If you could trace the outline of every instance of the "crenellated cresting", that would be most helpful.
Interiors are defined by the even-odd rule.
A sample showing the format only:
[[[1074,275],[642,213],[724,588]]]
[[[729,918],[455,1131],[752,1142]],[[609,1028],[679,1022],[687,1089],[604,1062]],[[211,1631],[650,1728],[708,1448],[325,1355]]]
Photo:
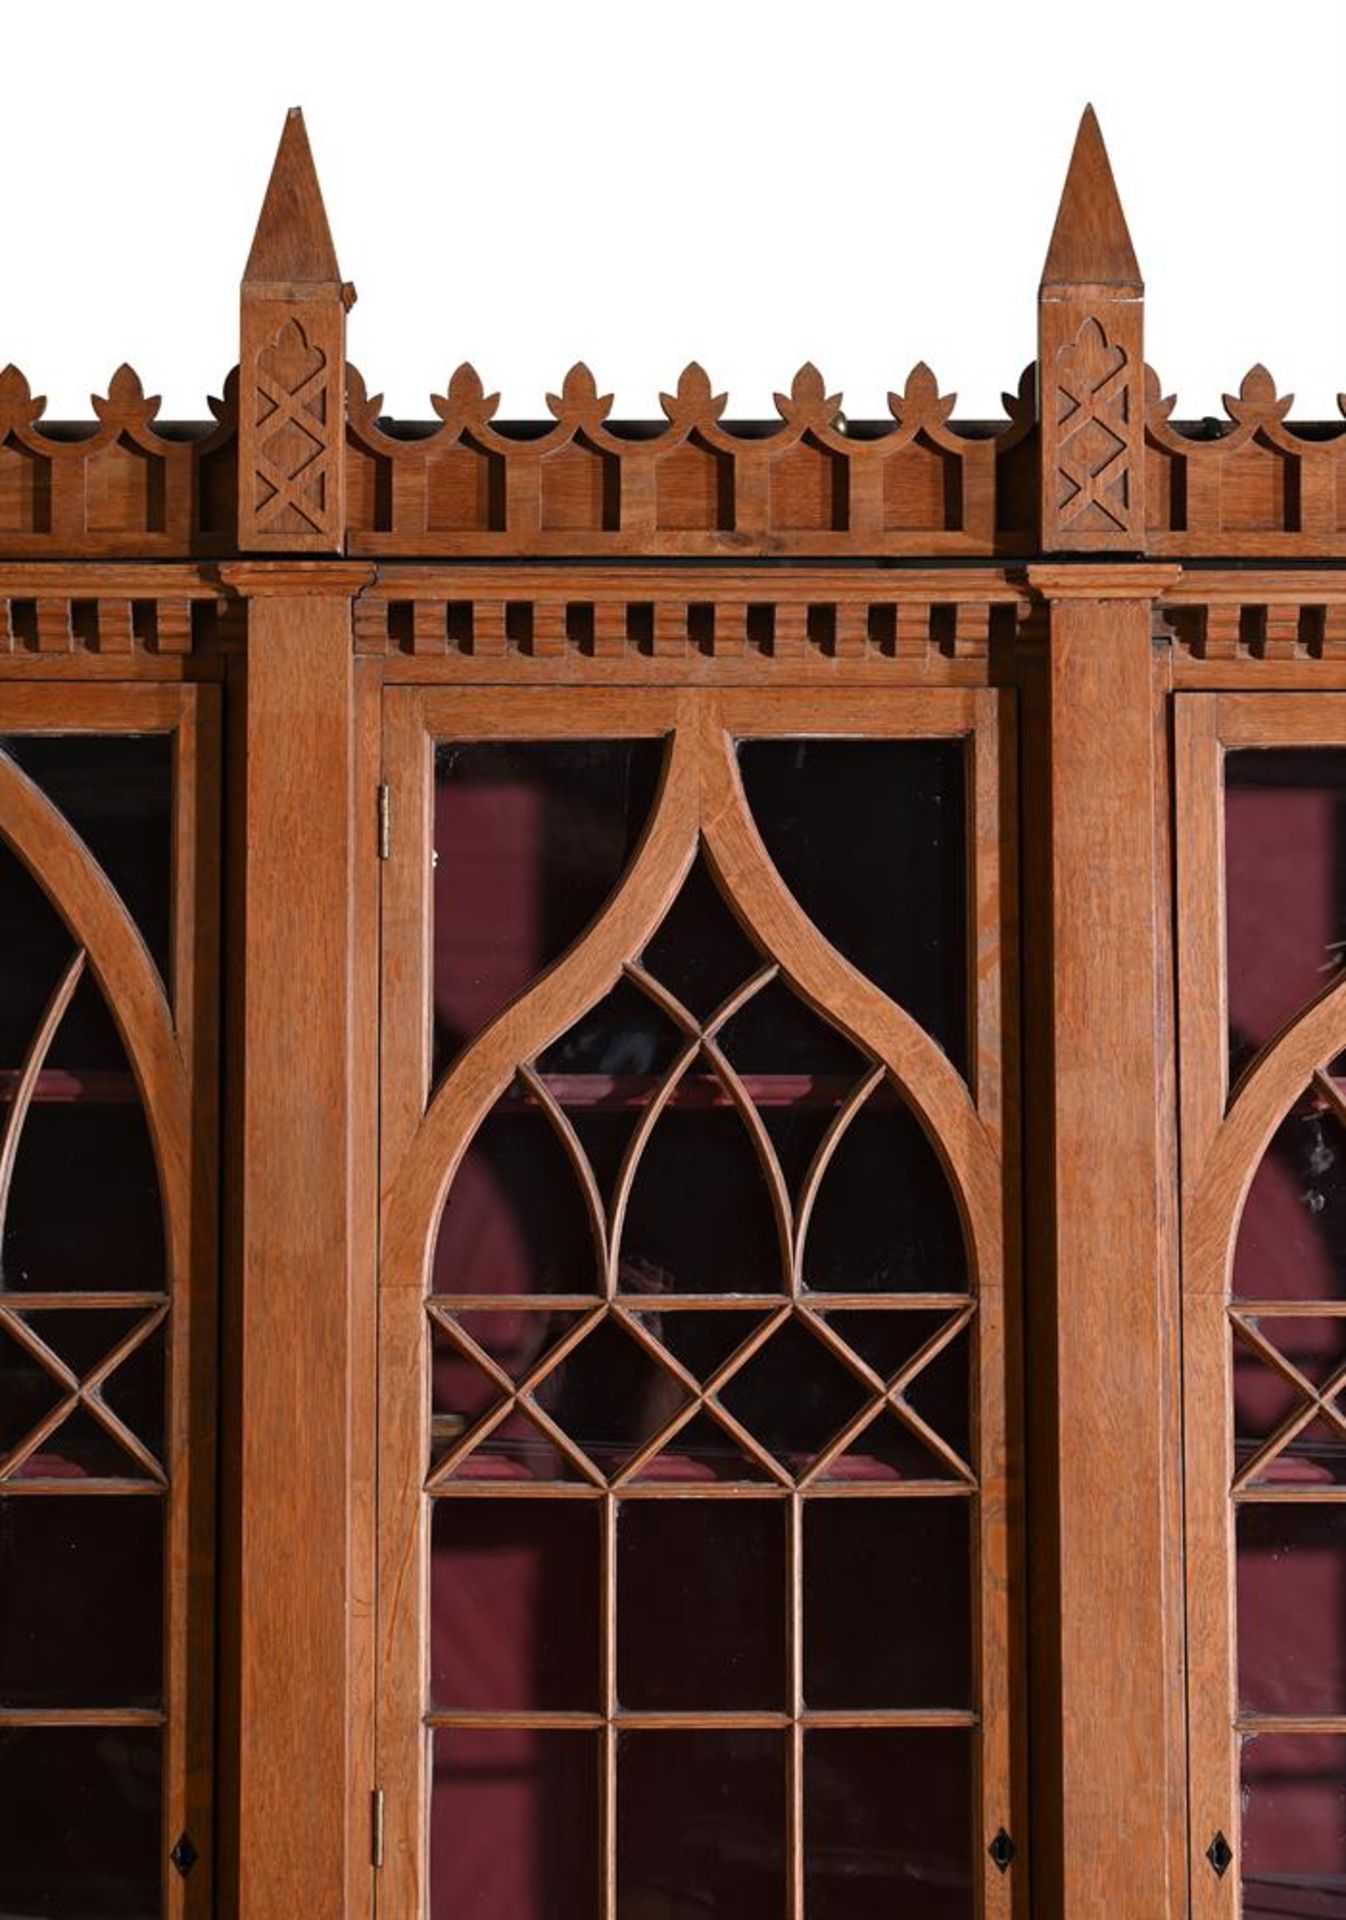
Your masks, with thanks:
[[[587,365],[573,365],[537,420],[505,422],[475,367],[462,364],[431,402],[433,420],[393,422],[345,354],[346,319],[355,291],[341,279],[301,115],[289,114],[242,287],[240,358],[204,423],[165,423],[135,370],[120,366],[85,424],[54,423],[18,368],[0,371],[0,559],[212,559],[241,554],[347,554],[372,559],[1013,559],[1047,552],[1184,558],[1346,558],[1346,423],[1290,423],[1291,400],[1258,365],[1225,400],[1226,419],[1180,423],[1143,355],[1143,288],[1095,115],[1085,112],[1068,174],[1039,295],[1039,357],[1005,398],[1003,421],[960,421],[930,367],[920,362],[888,397],[888,419],[848,420],[842,395],[809,363],[775,397],[776,419],[732,421],[710,375],[694,361],[659,398],[660,418],[622,423]]]
[[[46,401],[13,364],[0,369],[0,558],[188,558],[231,552],[236,541],[237,377],[225,381],[224,398],[208,402],[215,419],[206,423],[156,425],[160,399],[146,394],[140,376],[125,363],[111,377],[106,395],[90,396],[96,420],[88,423],[45,423]]]

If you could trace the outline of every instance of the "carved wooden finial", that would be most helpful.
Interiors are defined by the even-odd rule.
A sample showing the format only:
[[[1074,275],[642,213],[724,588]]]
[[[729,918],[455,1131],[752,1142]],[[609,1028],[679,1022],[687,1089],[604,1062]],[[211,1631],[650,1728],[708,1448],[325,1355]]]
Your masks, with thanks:
[[[267,283],[341,284],[339,268],[301,108],[291,108],[287,115],[244,275],[244,284]]]
[[[1042,276],[1043,291],[1094,285],[1115,290],[1119,296],[1141,297],[1143,283],[1097,117],[1091,104],[1082,115]]]
[[[245,552],[340,552],[344,542],[345,314],[354,296],[341,277],[301,110],[294,107],[287,116],[242,283],[239,413],[239,546]]]
[[[1141,550],[1144,545],[1144,425],[1143,284],[1096,114],[1090,105],[1081,120],[1045,264],[1040,292],[1038,381],[1041,430],[1041,543],[1044,551]]]

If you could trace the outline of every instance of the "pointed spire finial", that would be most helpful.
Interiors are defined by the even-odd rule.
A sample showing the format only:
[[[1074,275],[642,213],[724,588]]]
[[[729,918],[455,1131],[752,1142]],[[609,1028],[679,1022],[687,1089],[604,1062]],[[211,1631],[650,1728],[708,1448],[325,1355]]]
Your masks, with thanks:
[[[295,107],[287,116],[242,284],[239,377],[238,541],[241,552],[340,553],[345,541],[344,445],[346,418],[345,320],[354,290],[343,286],[301,111]]]
[[[1143,283],[1097,116],[1091,104],[1082,115],[1042,275],[1042,291],[1064,287],[1097,286],[1115,289],[1119,296],[1139,297],[1143,292]]]
[[[311,284],[341,283],[341,276],[301,108],[295,107],[288,111],[244,275],[244,283],[301,282]]]
[[[1040,536],[1043,552],[1142,551],[1145,547],[1143,285],[1097,118],[1087,106],[1080,124],[1043,273],[1038,304],[1038,401],[1041,461]]]

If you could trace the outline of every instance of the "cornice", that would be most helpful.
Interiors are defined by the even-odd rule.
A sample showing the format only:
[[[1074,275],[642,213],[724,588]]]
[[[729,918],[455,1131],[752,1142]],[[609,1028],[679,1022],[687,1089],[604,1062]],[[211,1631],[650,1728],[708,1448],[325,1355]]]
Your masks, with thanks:
[[[1129,561],[1103,563],[1043,563],[1031,565],[1024,571],[1028,585],[1037,594],[1049,601],[1076,600],[1155,600],[1172,591],[1181,578],[1182,569],[1178,566]]]

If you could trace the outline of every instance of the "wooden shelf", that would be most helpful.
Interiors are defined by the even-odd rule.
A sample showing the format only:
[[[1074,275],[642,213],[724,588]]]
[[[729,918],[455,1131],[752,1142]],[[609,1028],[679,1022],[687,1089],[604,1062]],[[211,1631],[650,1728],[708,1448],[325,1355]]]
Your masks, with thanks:
[[[32,1098],[34,1104],[139,1105],[140,1097],[133,1075],[124,1071],[63,1069],[48,1069],[39,1073]],[[0,1070],[0,1101],[7,1101],[13,1098],[22,1077],[18,1069]]]
[[[539,1074],[539,1078],[558,1105],[568,1110],[639,1111],[646,1107],[664,1083],[662,1075],[582,1074]],[[740,1075],[741,1083],[754,1105],[760,1108],[808,1107],[838,1109],[855,1089],[865,1069],[858,1067],[855,1076],[796,1073]],[[732,1108],[734,1103],[725,1084],[712,1074],[688,1073],[675,1087],[666,1105],[685,1110]],[[507,1103],[520,1111],[540,1109],[537,1097],[515,1086]],[[884,1098],[882,1086],[870,1098]]]

